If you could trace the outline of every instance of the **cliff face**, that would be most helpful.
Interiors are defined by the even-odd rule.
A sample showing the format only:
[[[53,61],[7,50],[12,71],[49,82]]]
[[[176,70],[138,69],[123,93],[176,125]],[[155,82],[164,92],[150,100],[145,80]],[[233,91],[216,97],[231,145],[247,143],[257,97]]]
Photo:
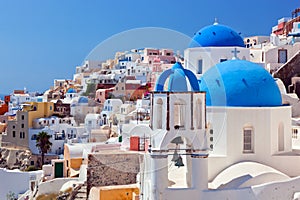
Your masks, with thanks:
[[[293,57],[280,68],[272,75],[276,78],[280,78],[283,82],[285,86],[287,91],[289,91],[289,86],[291,86],[292,82],[292,77],[299,77],[300,75],[300,51],[298,51]],[[299,92],[295,91],[299,98],[300,92],[299,90]],[[290,92],[292,92],[291,90]]]
[[[140,166],[143,161],[143,155],[139,154],[138,152],[134,153],[128,153],[119,151],[114,153],[110,152],[106,153],[102,152],[102,153],[89,154],[88,158],[87,177],[87,194],[89,194],[90,189],[95,186],[97,187],[101,186],[118,185],[124,185],[133,184],[137,183],[137,175],[140,171]]]
[[[25,170],[30,163],[29,162],[29,161],[31,157],[31,152],[28,150],[9,149],[5,148],[0,148],[0,168],[15,169]]]

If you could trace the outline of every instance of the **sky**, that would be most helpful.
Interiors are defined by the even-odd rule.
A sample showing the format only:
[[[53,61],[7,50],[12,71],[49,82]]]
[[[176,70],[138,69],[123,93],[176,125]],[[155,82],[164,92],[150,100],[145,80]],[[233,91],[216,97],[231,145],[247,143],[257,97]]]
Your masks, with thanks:
[[[0,85],[0,94],[10,94],[15,89],[26,89],[32,92],[44,92],[52,86],[54,79],[72,79],[75,72],[75,68],[92,55],[99,54],[99,60],[109,57],[109,52],[115,52],[126,48],[130,49],[135,41],[144,41],[148,38],[148,43],[139,43],[135,45],[148,45],[155,48],[160,46],[168,48],[184,48],[184,44],[175,37],[179,37],[184,41],[200,29],[213,23],[215,18],[222,24],[229,26],[244,36],[263,35],[269,35],[273,26],[277,24],[277,20],[283,17],[290,17],[292,11],[300,6],[300,0],[253,0],[249,1],[233,0],[171,0],[154,0],[150,1],[142,0],[131,0],[127,1],[117,0],[33,0],[0,0],[0,68],[1,72]],[[142,30],[144,37],[137,39]],[[96,46],[101,48],[100,52],[95,51]],[[122,43],[125,37],[126,42]],[[97,57],[90,57],[96,60]],[[168,35],[177,35],[172,37]]]

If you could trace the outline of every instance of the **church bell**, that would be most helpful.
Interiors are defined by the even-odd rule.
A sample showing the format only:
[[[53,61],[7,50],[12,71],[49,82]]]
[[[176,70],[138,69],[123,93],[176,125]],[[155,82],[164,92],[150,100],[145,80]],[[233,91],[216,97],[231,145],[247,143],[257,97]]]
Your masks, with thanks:
[[[183,158],[179,155],[178,159],[175,161],[175,166],[179,167],[178,168],[182,166],[184,166],[182,159]]]

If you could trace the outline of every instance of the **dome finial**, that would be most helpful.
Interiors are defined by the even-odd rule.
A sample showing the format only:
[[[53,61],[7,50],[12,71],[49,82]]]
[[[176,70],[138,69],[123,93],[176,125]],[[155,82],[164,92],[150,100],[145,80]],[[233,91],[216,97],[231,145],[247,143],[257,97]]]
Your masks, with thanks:
[[[214,25],[218,25],[218,22],[216,16],[213,24]]]

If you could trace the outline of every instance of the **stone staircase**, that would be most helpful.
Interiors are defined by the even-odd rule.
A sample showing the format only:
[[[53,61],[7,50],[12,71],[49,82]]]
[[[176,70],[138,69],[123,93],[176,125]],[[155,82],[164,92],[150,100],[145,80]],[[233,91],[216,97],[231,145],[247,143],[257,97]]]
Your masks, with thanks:
[[[288,86],[291,85],[291,78],[295,76],[299,76],[300,74],[300,51],[296,52],[298,53],[295,53],[293,57],[292,57],[284,64],[273,74],[274,78],[280,78],[283,82],[285,86],[287,91],[288,91]]]
[[[87,187],[86,183],[84,184],[79,185],[76,187],[75,188],[70,197],[70,200],[86,200],[87,198]]]

